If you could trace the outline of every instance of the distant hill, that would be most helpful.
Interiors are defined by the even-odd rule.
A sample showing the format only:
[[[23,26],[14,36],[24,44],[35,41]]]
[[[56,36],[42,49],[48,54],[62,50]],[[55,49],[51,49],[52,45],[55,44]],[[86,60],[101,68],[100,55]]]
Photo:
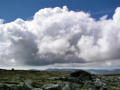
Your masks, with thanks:
[[[110,70],[106,69],[90,69],[86,70],[88,71],[95,74],[120,74],[120,69],[114,69]]]
[[[94,74],[120,74],[120,69],[111,69],[113,70],[105,69],[84,69],[84,70]],[[40,70],[32,69],[29,71],[60,71],[69,72],[73,72],[81,69],[52,69]]]
[[[85,70],[86,71],[94,74],[120,74],[120,69],[81,69],[81,70]],[[46,69],[46,70],[30,69],[30,70],[27,70],[27,71],[38,71],[39,72],[39,71],[49,71],[49,72],[51,71],[54,72],[57,71],[60,72],[63,71],[63,72],[74,72],[74,71],[80,70],[80,69]],[[0,69],[0,71],[5,71],[6,69]],[[22,71],[24,71],[22,70]],[[26,70],[25,71],[26,71]]]

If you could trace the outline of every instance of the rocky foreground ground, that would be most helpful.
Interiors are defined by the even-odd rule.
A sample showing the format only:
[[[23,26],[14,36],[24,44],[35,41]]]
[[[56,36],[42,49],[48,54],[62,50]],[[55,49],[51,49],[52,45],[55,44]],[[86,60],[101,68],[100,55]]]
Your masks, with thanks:
[[[50,77],[48,77],[47,76],[43,78],[25,78],[22,76],[21,77],[19,72],[19,74],[13,73],[16,71],[12,71],[12,74],[10,75],[15,74],[14,79],[14,80],[8,79],[12,81],[9,82],[7,77],[7,79],[5,82],[5,77],[3,76],[0,77],[4,77],[4,80],[0,80],[0,90],[120,90],[120,79],[119,75],[97,75],[91,74],[85,71],[81,70],[78,71],[70,73],[67,74],[69,75],[59,75],[61,76],[57,75],[55,76],[56,75],[51,76],[53,75],[51,74],[56,72],[51,72],[47,73],[48,75],[49,76],[50,74]],[[47,74],[44,74],[40,73],[39,75],[43,76]],[[33,74],[37,72],[32,72],[31,77],[32,75]],[[34,74],[37,76],[35,77],[40,77],[36,75],[38,75],[39,74]],[[27,77],[27,76],[28,75],[28,77],[30,77],[28,73],[26,76]],[[8,76],[9,78],[11,77],[9,76]],[[3,71],[2,74],[4,73]],[[20,79],[22,80],[19,80]],[[18,80],[20,81],[17,81]]]

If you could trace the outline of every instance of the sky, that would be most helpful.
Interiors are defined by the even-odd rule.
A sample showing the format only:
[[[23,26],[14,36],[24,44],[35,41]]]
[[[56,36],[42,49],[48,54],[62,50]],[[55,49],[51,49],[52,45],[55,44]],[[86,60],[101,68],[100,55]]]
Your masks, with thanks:
[[[109,68],[107,69],[116,68],[120,68],[120,6],[120,0],[83,0],[85,1],[79,0],[33,0],[14,0],[10,1],[6,0],[1,0],[0,3],[0,63],[0,68],[6,68],[27,69],[33,68],[36,69],[48,69],[52,68],[66,69],[71,68],[69,69],[88,68],[88,69],[95,68]]]
[[[4,19],[5,22],[10,22],[16,19],[17,18],[21,18],[25,20],[30,19],[31,19],[34,14],[34,13],[43,8],[45,8],[52,7],[52,8],[57,6],[59,7],[63,7],[65,5],[71,10],[77,11],[81,11],[81,10],[86,12],[90,12],[92,16],[96,18],[97,19],[102,16],[106,14],[111,18],[113,13],[116,8],[116,7],[120,6],[120,0],[11,0],[13,1],[9,0],[0,0],[0,18]]]

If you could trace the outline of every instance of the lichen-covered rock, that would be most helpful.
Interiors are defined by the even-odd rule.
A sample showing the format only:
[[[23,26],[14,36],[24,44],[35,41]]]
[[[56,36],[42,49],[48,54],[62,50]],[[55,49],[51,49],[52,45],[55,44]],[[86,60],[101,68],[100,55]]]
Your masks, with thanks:
[[[61,88],[61,90],[71,90],[69,83],[62,83]]]
[[[31,90],[42,90],[44,89],[38,88],[34,88]]]
[[[6,84],[2,83],[4,84],[0,84],[0,90],[17,90],[17,86],[14,84]]]
[[[61,90],[59,84],[47,84],[43,86],[43,90]]]
[[[32,87],[31,83],[33,82],[30,80],[26,80],[23,82],[18,83],[20,84],[10,84],[4,83],[0,83],[0,90],[43,90],[40,88],[36,88]]]

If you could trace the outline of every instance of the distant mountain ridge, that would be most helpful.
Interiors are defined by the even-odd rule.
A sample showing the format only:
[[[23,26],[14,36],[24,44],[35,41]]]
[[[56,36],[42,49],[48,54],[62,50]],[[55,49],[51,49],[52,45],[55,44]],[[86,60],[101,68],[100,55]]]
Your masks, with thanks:
[[[54,71],[52,72],[56,71],[61,72],[61,71],[66,72],[73,72],[79,70],[84,70],[91,73],[96,74],[120,74],[120,69],[48,69],[44,70],[34,69],[30,69],[27,71],[50,71],[48,72]],[[5,69],[0,69],[0,71],[3,71],[7,69]],[[15,70],[16,70],[16,69],[15,68]]]
[[[82,69],[80,70],[84,70],[91,73],[96,74],[120,74],[120,69],[111,69],[113,70],[105,69]],[[31,71],[60,71],[73,72],[81,69],[51,69],[41,70],[31,69]]]
[[[110,70],[106,69],[98,69],[100,70],[96,69],[89,69],[86,71],[92,72],[90,73],[101,74],[120,74],[120,69],[114,69]]]

